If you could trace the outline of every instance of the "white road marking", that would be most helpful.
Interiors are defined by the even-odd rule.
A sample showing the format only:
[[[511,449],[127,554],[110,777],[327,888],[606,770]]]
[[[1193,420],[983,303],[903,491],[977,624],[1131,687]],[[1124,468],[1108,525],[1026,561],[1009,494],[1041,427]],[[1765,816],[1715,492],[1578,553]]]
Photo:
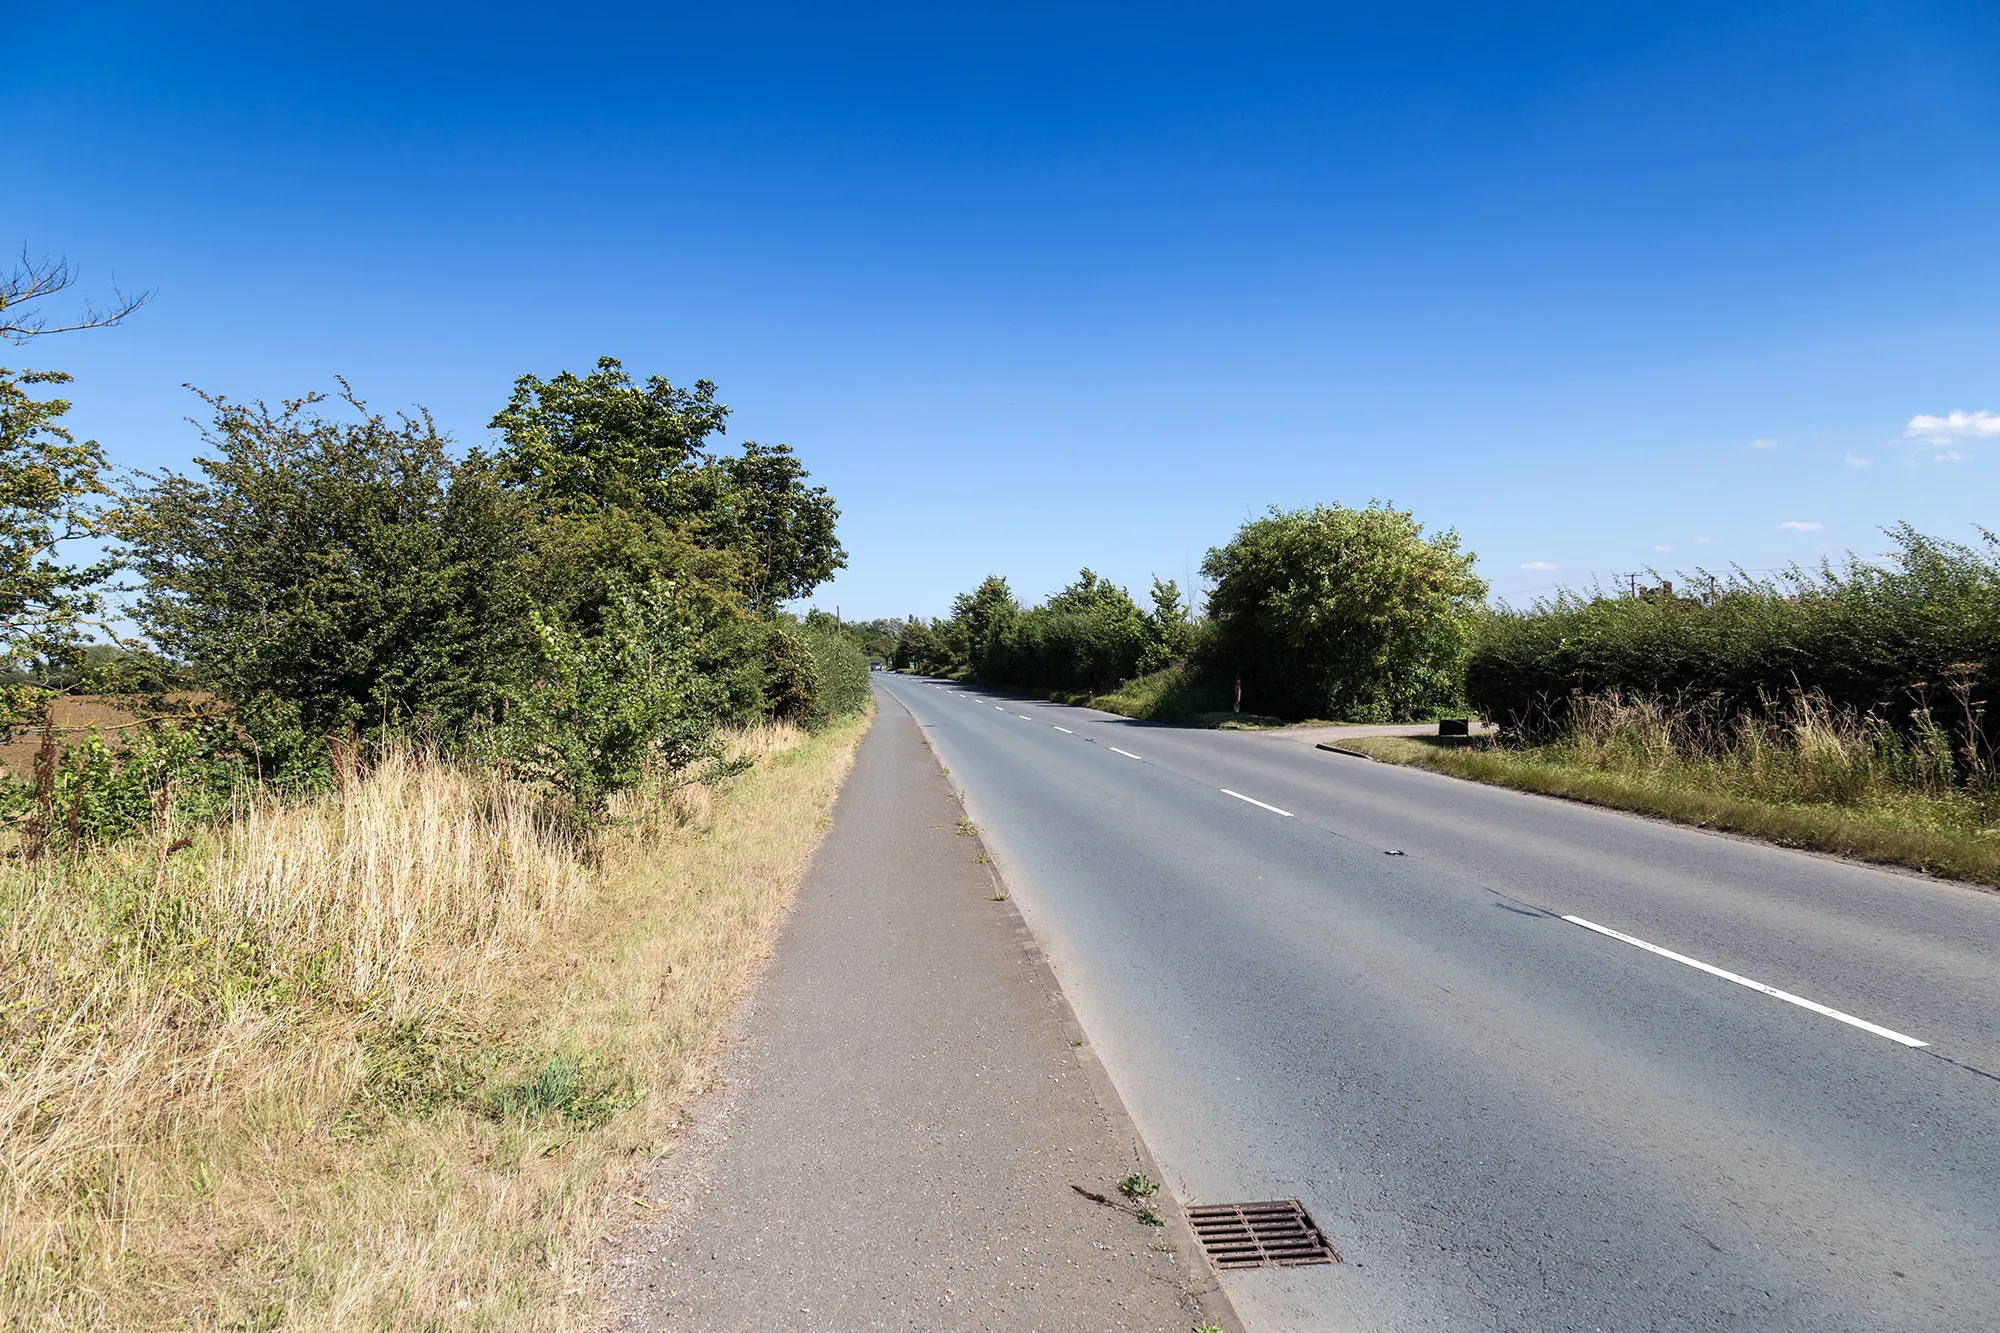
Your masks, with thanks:
[[[1068,729],[1059,726],[1055,726],[1054,729],[1065,734],[1076,734]]]
[[[996,710],[1005,712],[1006,710],[1003,706],[995,705]]]
[[[1912,1048],[1925,1048],[1929,1043],[1711,965],[1573,915],[1565,915],[1562,919],[1573,924],[1798,1006],[1862,1029]]]
[[[1023,715],[1017,714],[1016,716],[1022,720],[1034,720],[1027,715]]]
[[[1228,789],[1219,789],[1225,794],[1285,817],[1294,817],[1292,813]]]
[[[1108,747],[1112,753],[1118,754],[1128,758],[1139,759],[1141,757],[1116,747]]]

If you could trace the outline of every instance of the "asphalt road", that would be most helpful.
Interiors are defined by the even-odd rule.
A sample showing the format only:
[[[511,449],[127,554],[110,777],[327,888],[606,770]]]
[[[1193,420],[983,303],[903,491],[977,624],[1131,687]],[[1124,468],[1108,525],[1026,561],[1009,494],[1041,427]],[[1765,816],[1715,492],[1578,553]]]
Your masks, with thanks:
[[[1226,1274],[1223,1285],[1249,1329],[1978,1330],[2000,1325],[2000,897],[1965,888],[1316,751],[1266,734],[1181,731],[909,677],[883,683],[921,722],[949,768],[1119,1093],[1184,1204],[1298,1196],[1346,1259],[1339,1266]],[[1683,959],[1773,988],[1821,1009],[1759,991]]]

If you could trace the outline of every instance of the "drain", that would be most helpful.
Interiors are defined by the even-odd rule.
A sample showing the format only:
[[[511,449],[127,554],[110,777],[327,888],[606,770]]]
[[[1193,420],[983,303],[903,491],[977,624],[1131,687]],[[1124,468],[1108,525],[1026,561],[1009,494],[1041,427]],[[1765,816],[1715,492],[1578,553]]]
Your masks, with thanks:
[[[1226,1270],[1271,1266],[1293,1266],[1339,1263],[1340,1258],[1296,1199],[1189,1207],[1185,1213],[1201,1246],[1217,1268]]]

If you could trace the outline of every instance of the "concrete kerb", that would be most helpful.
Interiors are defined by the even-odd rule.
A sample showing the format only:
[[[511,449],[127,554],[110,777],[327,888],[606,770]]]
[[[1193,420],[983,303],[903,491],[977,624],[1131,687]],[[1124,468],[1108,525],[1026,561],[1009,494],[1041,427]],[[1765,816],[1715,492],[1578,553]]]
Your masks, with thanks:
[[[1230,1333],[1246,1333],[1243,1326],[1192,1230],[1178,1197],[1173,1193],[1076,1016],[1049,961],[1015,901],[1003,869],[990,846],[975,832],[993,890],[994,906],[1007,914],[1027,961],[1051,996],[1072,1046],[1071,1055],[1076,1059],[1105,1113],[1129,1139],[1143,1171],[1161,1184],[1161,1213],[1167,1238],[1174,1247],[1173,1261],[1191,1298],[1196,1302],[1205,1321]],[[978,829],[964,786],[939,757],[927,727],[911,713],[954,798]]]

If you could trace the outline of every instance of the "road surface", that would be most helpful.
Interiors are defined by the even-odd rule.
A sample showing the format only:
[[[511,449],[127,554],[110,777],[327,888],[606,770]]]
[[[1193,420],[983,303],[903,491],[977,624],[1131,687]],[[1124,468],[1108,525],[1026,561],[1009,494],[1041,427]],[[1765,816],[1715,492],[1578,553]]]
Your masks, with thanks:
[[[2000,898],[1970,889],[1312,750],[1262,734],[1173,730],[919,678],[877,678],[921,723],[949,768],[1111,1078],[1184,1204],[1300,1197],[1346,1260],[1338,1266],[1225,1274],[1223,1285],[1249,1329],[1974,1330],[2000,1326]]]

